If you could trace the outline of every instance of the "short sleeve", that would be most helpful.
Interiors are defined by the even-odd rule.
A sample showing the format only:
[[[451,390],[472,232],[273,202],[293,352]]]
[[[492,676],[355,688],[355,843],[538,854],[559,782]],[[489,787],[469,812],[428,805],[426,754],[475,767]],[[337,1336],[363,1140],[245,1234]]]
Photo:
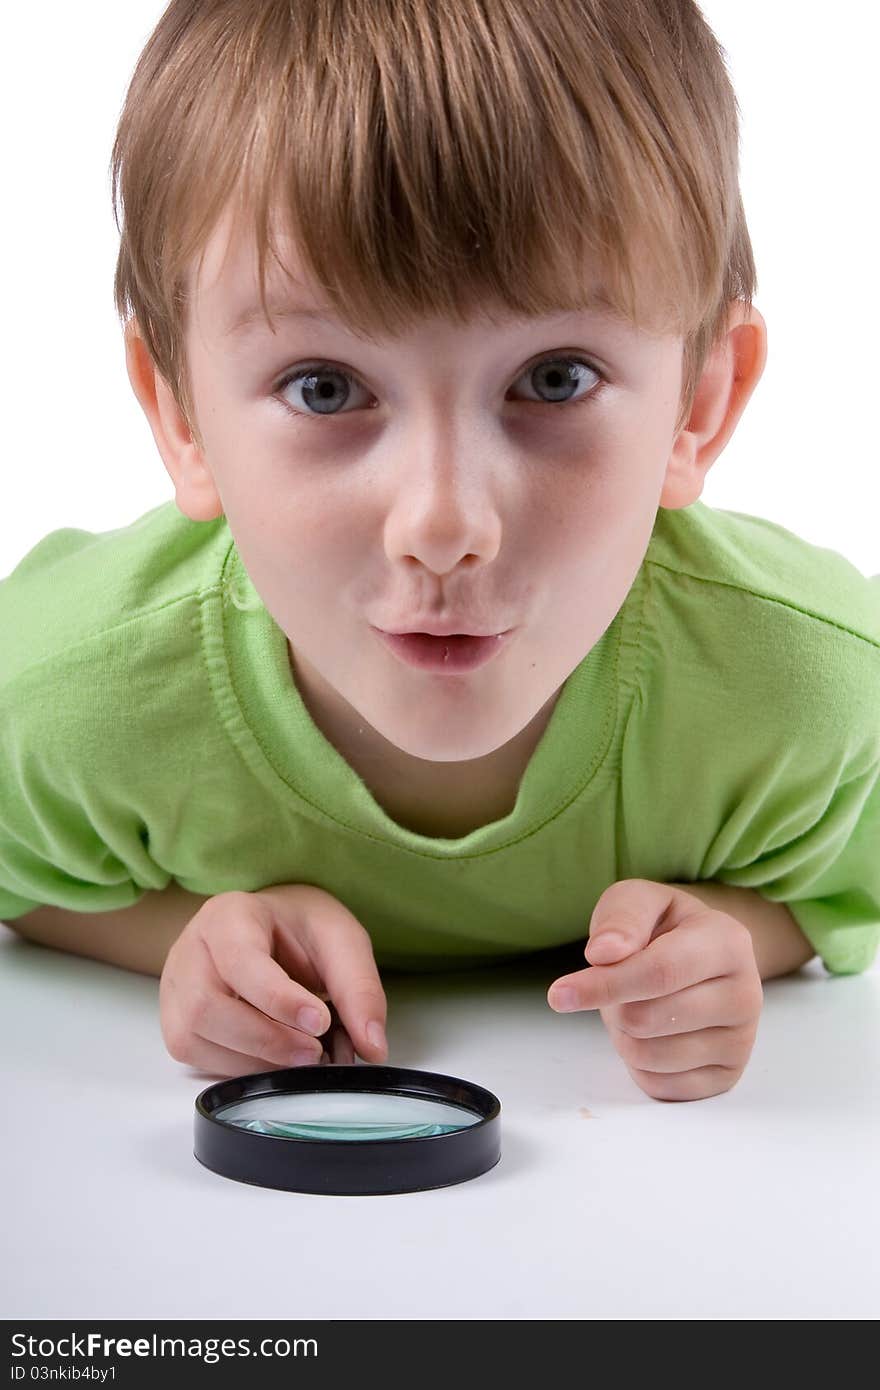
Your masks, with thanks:
[[[862,782],[843,788],[833,800],[828,820],[815,829],[813,868],[818,871],[806,897],[786,897],[787,907],[829,971],[836,974],[858,973],[871,966],[880,943],[880,767],[876,767]]]
[[[860,973],[872,965],[880,940],[880,752],[875,748],[870,758],[864,756],[851,764],[829,794],[820,786],[812,798],[802,787],[797,799],[772,800],[775,829],[765,840],[764,850],[747,869],[725,866],[715,876],[724,881],[753,888],[771,901],[783,901],[828,971],[834,974]]]
[[[94,717],[94,698],[62,705],[64,683],[47,682],[38,671],[28,673],[0,694],[0,921],[11,921],[43,905],[63,907],[72,911],[97,912],[132,906],[147,889],[162,889],[170,878],[150,857],[145,827],[125,794],[126,764],[108,748]]]
[[[120,858],[101,838],[82,805],[60,794],[44,776],[31,777],[26,785],[10,780],[8,764],[4,769],[4,784],[0,801],[0,921],[11,921],[43,905],[55,905],[84,913],[130,906],[144,894]]]

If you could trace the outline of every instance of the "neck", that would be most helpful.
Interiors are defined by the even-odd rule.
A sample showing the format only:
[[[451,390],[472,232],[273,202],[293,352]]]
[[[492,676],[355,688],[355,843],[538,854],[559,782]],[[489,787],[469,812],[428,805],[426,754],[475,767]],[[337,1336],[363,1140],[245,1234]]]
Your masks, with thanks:
[[[366,723],[338,693],[330,690],[308,663],[290,651],[290,664],[300,695],[317,727],[364,782],[374,799],[396,824],[432,838],[458,838],[470,831],[505,817],[514,807],[522,775],[552,716],[560,691],[556,691],[536,715],[515,737],[483,757],[459,762],[437,762],[407,754]]]

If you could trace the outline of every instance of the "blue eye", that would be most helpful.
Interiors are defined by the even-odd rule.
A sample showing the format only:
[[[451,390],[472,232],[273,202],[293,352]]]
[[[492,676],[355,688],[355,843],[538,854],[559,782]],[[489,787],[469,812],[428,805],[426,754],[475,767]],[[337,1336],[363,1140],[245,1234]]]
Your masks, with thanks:
[[[277,385],[275,393],[289,412],[296,416],[349,414],[344,408],[353,396],[356,402],[358,390],[364,394],[369,409],[377,403],[351,373],[330,363],[322,362],[291,370]],[[604,381],[602,374],[587,361],[569,356],[546,357],[525,371],[518,380],[527,379],[533,391],[547,393],[530,398],[536,404],[579,404],[598,395],[598,389]],[[300,390],[303,408],[293,407],[282,395],[290,386]],[[585,394],[575,394],[583,384],[590,388]]]
[[[301,390],[306,410],[297,410],[288,405],[293,414],[339,414],[351,395],[350,384],[356,380],[350,374],[329,364],[317,364],[293,372],[284,378],[277,389],[280,394],[289,386],[295,386]]]
[[[589,376],[602,380],[600,373],[588,363],[579,359],[566,357],[546,358],[522,375],[527,378],[534,389],[538,389],[536,382],[542,383],[540,388],[550,393],[549,400],[539,396],[539,403],[578,403],[587,397],[581,396],[575,397],[578,386],[588,381]],[[596,395],[595,387],[589,395]]]

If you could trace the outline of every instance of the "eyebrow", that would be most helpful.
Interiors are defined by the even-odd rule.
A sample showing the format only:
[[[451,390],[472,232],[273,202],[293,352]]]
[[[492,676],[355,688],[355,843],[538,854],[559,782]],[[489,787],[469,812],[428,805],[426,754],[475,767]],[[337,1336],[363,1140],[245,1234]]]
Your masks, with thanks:
[[[232,320],[222,333],[223,337],[238,335],[247,336],[255,330],[265,327],[268,332],[261,303],[249,306]],[[273,319],[304,318],[333,325],[338,321],[328,313],[288,303],[269,303],[268,308]]]
[[[261,304],[251,304],[235,316],[222,332],[221,336],[247,338],[262,330],[269,331]],[[326,324],[337,328],[341,326],[339,320],[329,312],[325,312],[286,301],[273,301],[267,304],[273,319],[305,319]],[[585,311],[571,310],[572,314],[587,312],[601,319],[619,317],[604,286],[593,289],[591,309]]]

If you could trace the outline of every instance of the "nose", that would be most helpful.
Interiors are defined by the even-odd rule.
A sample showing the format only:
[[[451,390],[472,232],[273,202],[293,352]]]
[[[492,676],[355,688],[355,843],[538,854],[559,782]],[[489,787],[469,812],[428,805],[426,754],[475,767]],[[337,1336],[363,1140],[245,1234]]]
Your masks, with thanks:
[[[490,439],[488,430],[481,428],[472,413],[456,415],[437,409],[427,419],[423,414],[406,434],[389,443],[395,454],[394,464],[387,472],[392,481],[384,532],[386,553],[394,562],[413,558],[436,575],[446,575],[465,560],[472,566],[489,563],[498,553],[502,529],[500,501],[501,461],[498,438]]]

